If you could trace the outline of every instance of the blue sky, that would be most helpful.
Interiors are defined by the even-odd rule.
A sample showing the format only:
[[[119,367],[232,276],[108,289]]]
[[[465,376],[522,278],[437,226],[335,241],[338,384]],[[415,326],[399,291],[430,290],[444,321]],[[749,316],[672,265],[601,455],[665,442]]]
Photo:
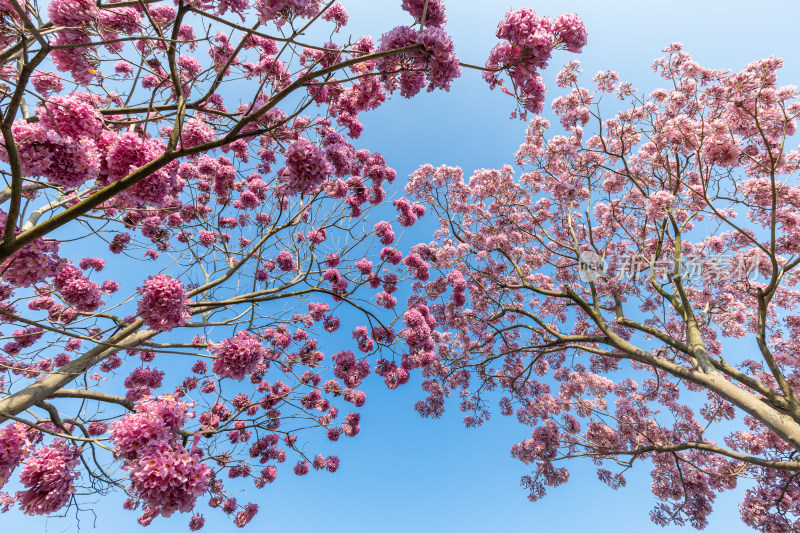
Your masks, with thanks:
[[[275,484],[250,495],[261,509],[248,530],[387,532],[581,531],[627,533],[666,530],[649,522],[648,513],[653,504],[648,470],[640,468],[628,476],[628,486],[615,493],[598,482],[590,464],[572,463],[571,481],[532,505],[517,482],[529,470],[509,455],[509,446],[529,436],[529,430],[511,420],[497,417],[479,429],[464,430],[457,407],[453,404],[442,420],[421,420],[413,410],[413,402],[423,397],[416,380],[396,391],[387,391],[377,377],[366,384],[368,400],[362,411],[362,431],[355,439],[344,439],[329,451],[340,456],[343,465],[336,474],[314,473],[299,479],[284,468]],[[800,17],[800,3],[773,0],[720,2],[707,0],[659,2],[610,0],[604,2],[565,0],[526,4],[547,16],[576,11],[589,29],[589,42],[583,54],[556,53],[544,78],[554,97],[557,93],[553,80],[559,66],[575,58],[581,60],[587,80],[598,70],[612,69],[647,95],[662,82],[649,67],[668,43],[677,41],[704,66],[735,69],[761,57],[773,55],[785,58],[781,83],[800,83],[800,51],[794,39]],[[507,118],[514,102],[498,91],[490,92],[476,71],[465,71],[449,93],[422,94],[408,102],[397,95],[380,109],[362,116],[366,127],[360,145],[383,154],[402,180],[423,163],[459,165],[467,172],[509,163],[521,141],[525,123]],[[509,8],[526,6],[519,1],[448,1],[448,30],[453,36],[461,60],[482,64],[494,41],[496,23]],[[401,0],[358,0],[344,2],[351,16],[350,33],[376,36],[409,19],[400,9]],[[121,533],[141,530],[134,513],[121,510],[121,498],[100,498],[94,506],[97,530]],[[15,511],[0,516],[3,531],[76,531],[74,518],[29,520]],[[707,531],[746,532],[738,517],[739,492],[719,497]],[[149,531],[187,531],[188,515],[177,515],[170,519],[156,518]],[[204,512],[208,520],[205,531],[232,531],[236,528],[218,512]],[[410,239],[429,240],[433,220],[416,228]],[[91,530],[92,516],[82,514],[81,530]]]

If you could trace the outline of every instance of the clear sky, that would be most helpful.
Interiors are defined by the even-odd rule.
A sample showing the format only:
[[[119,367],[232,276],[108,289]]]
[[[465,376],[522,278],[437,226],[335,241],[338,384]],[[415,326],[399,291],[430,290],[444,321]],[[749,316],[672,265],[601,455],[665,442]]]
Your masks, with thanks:
[[[529,469],[509,456],[509,446],[529,437],[529,430],[510,419],[494,419],[480,429],[464,430],[456,404],[452,404],[442,420],[421,420],[413,410],[413,403],[423,397],[416,380],[398,390],[389,392],[375,376],[366,385],[368,400],[362,411],[362,431],[355,439],[343,439],[329,452],[338,454],[343,464],[336,474],[314,473],[299,479],[284,468],[275,483],[259,492],[248,491],[261,508],[247,531],[334,532],[604,532],[626,533],[666,530],[649,522],[648,514],[654,503],[646,468],[628,475],[628,487],[614,492],[598,482],[590,464],[573,463],[571,481],[535,504],[529,503],[518,481]],[[598,70],[612,69],[646,95],[661,84],[649,66],[668,43],[677,41],[702,64],[714,68],[737,69],[758,58],[773,55],[785,58],[781,83],[800,83],[800,48],[796,45],[800,4],[794,1],[626,0],[589,1],[563,0],[527,4],[548,17],[575,11],[585,20],[590,40],[582,55],[557,52],[544,76],[553,97],[558,93],[553,80],[559,67],[573,58],[581,60],[587,80]],[[408,102],[397,96],[378,110],[362,115],[366,128],[359,145],[383,153],[401,180],[423,163],[459,165],[467,172],[508,163],[522,139],[525,123],[507,118],[514,102],[498,91],[490,92],[476,71],[465,71],[449,93],[422,94]],[[463,61],[482,64],[493,43],[496,24],[509,8],[526,5],[518,0],[451,0],[447,2],[448,27]],[[401,0],[343,0],[351,16],[350,30],[355,36],[370,32],[374,37],[409,19],[400,9]],[[142,530],[135,520],[138,514],[121,510],[121,498],[99,498],[95,506],[97,531],[120,533]],[[0,516],[0,532],[76,531],[75,519],[28,520],[15,511]],[[747,530],[739,521],[737,493],[719,497],[707,531],[733,533]],[[171,519],[157,518],[148,529],[152,531],[186,531],[189,515],[176,515]],[[237,528],[218,512],[206,512],[206,531],[233,531]],[[405,241],[430,239],[431,219]],[[81,514],[81,530],[92,530],[91,514]]]

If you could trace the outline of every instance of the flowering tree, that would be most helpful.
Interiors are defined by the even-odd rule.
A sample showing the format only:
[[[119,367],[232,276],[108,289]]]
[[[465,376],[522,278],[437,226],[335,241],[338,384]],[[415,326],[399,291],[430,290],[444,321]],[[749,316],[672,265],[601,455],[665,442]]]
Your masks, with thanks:
[[[658,501],[650,516],[656,524],[685,523],[703,529],[717,493],[734,488],[740,476],[751,479],[740,508],[744,522],[763,532],[788,532],[800,529],[800,419],[798,347],[798,212],[800,189],[795,183],[800,154],[790,143],[800,111],[797,88],[777,86],[778,58],[760,60],[735,73],[704,69],[674,43],[654,65],[668,86],[640,96],[613,72],[598,73],[591,88],[581,87],[577,61],[559,72],[558,85],[570,91],[552,102],[565,134],[547,136],[548,120],[534,118],[515,160],[525,171],[516,179],[512,167],[478,171],[466,181],[459,168],[423,166],[411,176],[406,191],[433,209],[441,222],[433,243],[414,248],[426,272],[417,267],[416,293],[433,315],[436,362],[425,369],[428,398],[416,407],[425,416],[439,417],[447,395],[458,391],[467,426],[478,425],[491,414],[487,391],[500,391],[499,412],[532,427],[531,438],[512,447],[512,455],[535,468],[523,481],[533,501],[569,479],[563,460],[584,457],[595,462],[599,479],[615,489],[625,484],[624,472],[638,462],[651,462],[652,490]],[[612,119],[602,120],[599,102],[610,95],[625,103]]]
[[[314,470],[337,471],[338,457],[308,454],[295,445],[299,429],[316,429],[332,441],[356,435],[365,394],[357,389],[373,365],[391,388],[408,380],[408,370],[431,365],[433,316],[416,300],[404,313],[405,329],[394,332],[396,291],[407,267],[422,278],[425,260],[394,248],[396,228],[410,226],[426,212],[423,206],[398,197],[395,220],[380,220],[369,211],[384,204],[396,175],[381,155],[350,144],[363,133],[358,114],[379,107],[394,90],[407,97],[448,86],[460,73],[441,0],[403,0],[412,25],[395,27],[376,43],[368,36],[348,40],[337,37],[349,18],[342,4],[317,0],[196,1],[188,2],[52,0],[42,14],[34,2],[0,0],[1,160],[6,187],[0,193],[0,321],[9,325],[0,357],[0,489],[19,484],[19,490],[0,493],[0,512],[16,506],[29,515],[49,514],[115,489],[130,495],[124,507],[143,511],[138,522],[147,526],[155,517],[193,511],[201,496],[244,527],[258,511],[255,503],[239,502],[230,491],[248,481],[260,489],[277,478],[276,464],[290,459],[298,476]],[[517,98],[519,113],[540,112],[545,90],[538,73],[555,48],[578,52],[587,40],[582,22],[572,14],[551,21],[527,9],[511,12],[498,28],[499,43],[482,69],[488,82]],[[342,326],[352,327],[352,348],[324,354],[324,338]],[[385,358],[371,364],[365,357],[393,344],[409,348],[400,365]],[[328,31],[330,42],[305,43],[310,26]],[[203,515],[193,514],[189,529],[203,527]]]

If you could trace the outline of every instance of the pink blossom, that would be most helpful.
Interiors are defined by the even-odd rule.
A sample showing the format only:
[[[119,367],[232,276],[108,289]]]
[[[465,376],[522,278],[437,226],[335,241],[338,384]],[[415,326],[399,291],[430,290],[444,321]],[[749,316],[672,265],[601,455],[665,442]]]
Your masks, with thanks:
[[[31,78],[31,82],[33,85],[35,90],[45,97],[48,97],[53,92],[57,93],[63,90],[63,84],[58,76],[55,73],[39,71],[34,74]]]
[[[291,253],[285,250],[284,251],[279,252],[275,258],[275,262],[281,270],[286,271],[294,271],[298,268]]]
[[[663,220],[667,215],[666,211],[671,207],[675,199],[675,198],[671,193],[662,190],[655,193],[650,196],[647,201],[646,210],[647,217],[652,220]]]
[[[70,264],[63,266],[56,276],[53,279],[53,285],[61,294],[66,302],[79,312],[89,312],[94,311],[100,307],[103,303],[99,286],[87,278],[76,268]]]
[[[395,234],[390,223],[386,221],[382,221],[375,224],[374,228],[376,236],[379,237],[381,244],[388,246],[393,243],[395,238]]]
[[[184,148],[190,148],[213,141],[217,137],[213,128],[205,122],[201,116],[195,116],[184,123],[181,133],[181,141]]]
[[[216,357],[212,369],[220,377],[228,377],[240,381],[254,371],[261,358],[266,356],[265,349],[258,339],[248,332],[243,330],[235,336],[216,344],[212,344],[210,349]]]
[[[340,256],[335,253],[330,253],[326,255],[326,260],[325,262],[327,267],[331,268],[335,268],[340,264],[341,260]]]
[[[79,262],[79,267],[84,270],[92,269],[98,272],[102,271],[105,265],[105,260],[101,258],[97,257],[88,257],[82,258]]]
[[[575,14],[563,14],[556,18],[553,24],[553,30],[557,37],[565,46],[568,51],[575,53],[580,53],[582,49],[587,43],[588,33],[582,20]]]
[[[263,23],[280,17],[297,16],[304,18],[310,18],[316,15],[319,11],[321,0],[256,0],[254,5],[259,16],[259,20]]]
[[[359,386],[361,382],[370,372],[369,364],[365,361],[357,361],[352,351],[347,350],[336,353],[332,357],[334,364],[334,376],[342,380],[348,388],[355,388]]]
[[[385,261],[391,264],[396,265],[402,261],[403,257],[402,252],[396,249],[386,247],[381,250],[380,255],[381,261]]]
[[[125,232],[121,233],[117,233],[113,238],[109,248],[112,253],[117,254],[121,253],[124,249],[126,244],[130,241],[130,234]]]
[[[11,473],[30,452],[33,446],[29,432],[25,426],[16,423],[12,423],[0,429],[0,488],[2,488],[9,479]]]
[[[298,461],[294,468],[294,473],[299,476],[303,476],[309,473],[310,469],[309,461]]]
[[[69,501],[74,491],[74,480],[78,474],[73,471],[80,461],[79,457],[83,451],[80,447],[67,445],[63,440],[57,440],[53,445],[39,447],[27,462],[20,473],[20,481],[27,489],[16,492],[16,498],[23,512],[28,515],[42,515],[54,513],[64,507]]]
[[[48,5],[47,9],[50,20],[55,26],[80,27],[97,19],[99,11],[95,3],[90,0],[53,0]]]
[[[421,24],[423,20],[423,12],[425,15],[424,22],[426,26],[442,27],[446,24],[445,8],[442,0],[403,0],[402,6],[403,10],[407,11],[414,19],[416,24]]]
[[[187,305],[186,291],[182,283],[178,280],[162,273],[151,277],[137,290],[142,296],[138,303],[138,313],[149,328],[158,331],[168,331],[185,324],[191,313],[190,309]]]
[[[194,514],[190,520],[189,525],[189,531],[197,531],[201,529],[205,524],[205,518],[199,514]]]
[[[172,446],[160,443],[144,450],[138,458],[127,462],[124,468],[129,471],[132,488],[148,507],[159,510],[160,515],[168,517],[176,511],[191,512],[197,499],[207,491],[212,475],[212,469],[204,463],[198,462],[197,457],[177,444]]]
[[[326,10],[322,16],[323,20],[335,22],[336,25],[335,30],[337,32],[348,23],[348,14],[343,5],[338,2],[336,2]]]
[[[76,187],[97,176],[100,168],[100,154],[94,140],[86,137],[78,139],[62,135],[47,128],[42,124],[29,124],[23,120],[16,120],[12,126],[12,133],[17,143],[17,148],[23,174],[27,176],[41,176],[55,184],[67,187]],[[8,163],[8,155],[5,149],[0,149],[0,160]]]
[[[326,159],[322,150],[305,138],[302,137],[292,143],[285,153],[286,169],[281,178],[289,194],[293,194],[310,192],[323,183],[326,177],[333,172],[333,168]]]
[[[420,32],[400,25],[381,37],[380,50],[387,50],[421,44],[424,51],[410,51],[405,53],[407,62],[414,66],[410,70],[402,69],[400,64],[392,55],[376,60],[376,68],[383,73],[382,78],[388,90],[393,92],[399,85],[401,95],[407,98],[414,96],[428,83],[428,92],[437,88],[448,90],[451,82],[461,74],[451,38],[440,27],[427,27]],[[399,70],[399,82],[397,78]]]

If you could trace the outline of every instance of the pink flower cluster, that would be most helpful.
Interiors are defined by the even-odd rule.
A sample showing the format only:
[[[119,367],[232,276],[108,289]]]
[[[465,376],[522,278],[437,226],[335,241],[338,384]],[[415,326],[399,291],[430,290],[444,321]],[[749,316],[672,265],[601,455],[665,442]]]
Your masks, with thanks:
[[[352,331],[353,338],[357,340],[358,346],[360,351],[367,353],[371,352],[374,348],[374,341],[370,338],[366,326],[358,326]]]
[[[65,96],[55,95],[37,107],[36,115],[39,119],[39,124],[46,130],[76,140],[84,138],[89,139],[98,139],[103,131],[104,127],[103,117],[97,109],[98,99],[87,93],[81,92],[75,92]]]
[[[21,424],[13,423],[0,429],[0,488],[2,488],[9,479],[11,473],[30,452],[33,446],[27,428]]]
[[[62,135],[40,123],[30,124],[19,118],[12,125],[12,133],[16,142],[22,172],[25,176],[36,177],[40,176],[57,185],[68,187],[76,187],[87,181],[96,178],[100,169],[100,154],[94,140],[86,137],[76,138],[66,135]],[[0,151],[0,160],[9,163],[7,151],[3,147]]]
[[[339,295],[343,295],[346,294],[349,284],[348,280],[335,268],[330,268],[323,273],[323,280],[330,282],[332,291]],[[339,299],[339,296],[334,296],[335,300]]]
[[[347,24],[349,17],[347,11],[341,3],[337,2],[328,8],[322,16],[322,19],[328,21],[332,21],[336,24],[335,31],[337,32]]]
[[[284,154],[286,167],[281,174],[281,179],[284,183],[284,188],[288,194],[301,194],[314,191],[333,172],[333,168],[327,160],[323,151],[308,139],[301,137],[290,145]]]
[[[167,147],[160,139],[145,139],[137,133],[125,132],[115,136],[106,149],[106,174],[99,176],[98,182],[103,185],[108,185],[121,179],[133,171],[162,155]],[[177,177],[178,162],[173,161],[132,186],[119,195],[119,202],[127,202],[137,205],[142,203],[161,206],[166,202],[168,197],[178,194],[182,188],[183,184]]]
[[[342,429],[345,435],[349,437],[353,437],[357,435],[360,431],[360,413],[348,413],[345,418],[345,422],[342,426]]]
[[[124,380],[124,386],[128,391],[125,397],[133,401],[137,401],[147,396],[149,396],[153,389],[161,387],[164,375],[164,372],[156,369],[152,369],[148,368],[138,368],[132,371]]]
[[[5,344],[2,349],[10,354],[15,355],[21,352],[21,350],[31,346],[43,336],[44,330],[38,327],[33,327],[29,328],[16,330],[13,333],[14,340]]]
[[[58,273],[53,279],[53,285],[56,290],[60,292],[63,297],[65,302],[72,306],[76,311],[83,312],[91,312],[96,310],[103,304],[100,287],[97,283],[93,282],[83,275],[80,270],[76,268],[71,264],[67,264],[62,267]]]
[[[155,443],[169,443],[175,440],[179,428],[183,426],[186,415],[187,407],[186,402],[180,402],[170,395],[163,395],[157,398],[145,398],[137,402],[134,413],[125,415],[110,426],[111,439],[115,446],[115,456],[125,459],[136,459],[142,450]]]
[[[415,222],[425,214],[426,208],[422,204],[418,203],[411,204],[408,199],[402,197],[394,201],[393,200],[393,205],[398,209],[399,213],[398,219],[400,224],[403,226],[408,227],[412,226]]]
[[[109,249],[112,253],[117,254],[121,253],[131,238],[130,234],[126,232],[118,233],[112,238],[112,241],[109,246]]]
[[[315,470],[320,470],[325,469],[332,473],[336,471],[340,463],[339,457],[333,456],[328,456],[327,458],[321,455],[317,455],[314,459],[312,465]]]
[[[184,123],[181,133],[181,141],[184,148],[189,148],[201,145],[212,141],[216,138],[216,134],[214,130],[210,125],[206,123],[202,116],[195,116]]]
[[[399,333],[404,337],[407,344],[412,350],[424,350],[429,351],[433,349],[434,343],[431,334],[436,322],[435,318],[431,315],[427,306],[420,304],[416,304],[404,312],[404,320],[406,328]]]
[[[380,253],[380,259],[391,264],[396,265],[402,261],[403,257],[402,252],[394,248],[384,247]]]
[[[445,7],[442,0],[403,0],[402,9],[408,12],[414,19],[416,24],[422,24],[424,14],[424,26],[443,27],[446,23]]]
[[[275,262],[280,270],[288,272],[295,271],[297,268],[297,266],[293,256],[289,251],[283,250],[277,254],[275,258]]]
[[[321,0],[256,0],[254,4],[260,21],[265,24],[269,20],[288,18],[296,16],[304,18],[312,18],[319,12]],[[283,24],[279,20],[279,25]]]
[[[382,74],[381,78],[390,93],[399,87],[402,96],[409,98],[417,94],[428,83],[428,92],[437,88],[448,90],[452,81],[460,76],[461,72],[452,40],[441,28],[432,26],[418,32],[406,26],[399,26],[381,37],[379,50],[388,50],[422,44],[422,51],[413,50],[397,55],[386,56],[376,60],[376,67]]]
[[[217,375],[224,378],[228,377],[240,381],[255,370],[262,358],[266,356],[266,350],[259,340],[247,331],[242,330],[234,337],[229,338],[219,343],[211,345],[211,351],[216,357],[212,369]]]
[[[37,239],[21,249],[0,265],[4,269],[2,275],[3,281],[18,287],[27,287],[35,283],[56,275],[62,262],[57,253],[61,244],[55,240]],[[0,210],[0,226],[5,226],[7,215],[4,211]]]
[[[403,262],[415,278],[421,281],[425,281],[429,279],[429,266],[427,262],[423,260],[419,253],[411,252],[405,258]]]
[[[358,361],[352,351],[346,350],[337,353],[332,356],[334,363],[334,376],[343,380],[345,386],[352,389],[358,387],[364,378],[369,375],[370,371],[369,364],[365,361]]]
[[[497,28],[497,37],[504,41],[497,44],[490,53],[486,66],[490,71],[484,72],[484,78],[492,88],[500,85],[505,93],[512,94],[504,85],[500,75],[504,71],[508,71],[517,97],[523,108],[521,115],[524,119],[527,111],[539,114],[543,108],[545,88],[538,71],[545,68],[553,50],[561,45],[573,53],[579,53],[587,41],[587,32],[581,19],[573,14],[561,15],[554,22],[546,17],[540,17],[532,8],[524,8],[508,12]]]
[[[234,519],[234,523],[237,527],[242,528],[248,524],[258,512],[258,505],[254,503],[248,503],[243,510],[239,511],[236,515]]]
[[[388,246],[392,244],[395,238],[395,234],[390,223],[386,221],[381,221],[375,224],[374,229],[376,235],[380,240],[381,244]]]
[[[652,194],[647,200],[645,210],[647,218],[654,221],[663,220],[667,215],[667,211],[672,205],[675,200],[674,195],[667,191],[662,190]]]
[[[169,331],[176,327],[182,326],[191,315],[190,309],[187,305],[186,291],[181,281],[166,274],[161,273],[154,276],[150,276],[143,286],[136,289],[142,296],[137,303],[137,311],[148,327],[156,331]]]
[[[197,456],[179,445],[158,442],[144,449],[136,460],[127,462],[124,468],[130,471],[130,477],[132,488],[148,507],[158,510],[161,515],[168,517],[176,511],[189,513],[194,507],[196,500],[206,492],[214,473],[210,467],[198,461]]]
[[[54,0],[48,3],[47,11],[51,22],[57,26],[78,27],[96,20],[99,15],[99,10],[95,2],[91,0]]]
[[[391,362],[384,359],[377,360],[376,369],[376,373],[383,378],[387,388],[394,389],[408,382],[410,378],[410,374],[406,369],[392,361]]]
[[[53,445],[39,447],[26,462],[20,473],[20,482],[25,486],[27,490],[19,491],[15,495],[22,511],[28,515],[44,515],[53,513],[64,507],[69,501],[74,491],[74,479],[80,474],[72,472],[80,462],[79,457],[82,451],[80,447],[67,445],[63,440],[57,440]]]
[[[68,28],[57,31],[51,45],[89,44],[91,40],[86,30],[97,21],[100,12],[96,4],[90,0],[54,0],[48,4],[48,14],[52,23],[56,26]],[[58,70],[69,71],[77,83],[88,85],[97,73],[89,59],[89,53],[95,50],[94,46],[93,47],[69,48],[54,50],[51,57]]]
[[[588,38],[588,33],[583,22],[577,14],[563,14],[556,18],[553,24],[553,30],[556,36],[556,43],[564,46],[568,52],[581,53],[583,47],[587,44]]]
[[[111,425],[111,440],[115,446],[115,456],[125,459],[124,469],[129,471],[133,490],[156,515],[170,516],[174,511],[188,512],[192,509],[197,498],[206,491],[211,481],[212,471],[207,465],[199,462],[196,453],[188,451],[177,442],[178,430],[183,426],[187,413],[187,403],[178,401],[171,395],[163,395],[157,398],[145,398],[137,402],[134,413],[126,415]]]
[[[457,270],[453,270],[448,274],[447,279],[450,283],[452,287],[452,301],[457,306],[462,306],[465,304],[466,300],[465,292],[467,287],[467,283],[462,273]]]

